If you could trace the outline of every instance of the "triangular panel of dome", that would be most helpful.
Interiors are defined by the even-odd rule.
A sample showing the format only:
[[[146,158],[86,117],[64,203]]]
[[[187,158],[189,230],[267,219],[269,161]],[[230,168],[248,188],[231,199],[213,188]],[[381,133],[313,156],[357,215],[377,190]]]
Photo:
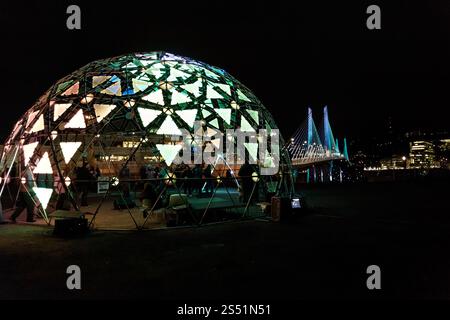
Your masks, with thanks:
[[[122,95],[121,88],[121,81],[119,80],[115,82],[112,85],[105,89],[101,91],[101,93],[111,95],[121,96]]]
[[[197,71],[197,72],[201,74],[202,72],[202,70],[205,74],[207,76],[216,80],[220,79],[219,78],[219,76],[205,68],[201,66],[194,64],[190,63],[192,64],[188,64],[193,67],[193,69]]]
[[[44,121],[43,114],[41,114],[37,121],[34,124],[31,130],[30,129],[30,133],[36,133],[36,132],[44,130],[45,126],[44,125]]]
[[[195,97],[199,97],[201,94],[200,90],[202,86],[202,79],[200,78],[195,82],[190,84],[186,84],[179,86],[194,95]]]
[[[27,119],[27,122],[25,126],[27,129],[32,122],[33,124],[34,119],[35,119],[39,112],[39,109],[38,111],[34,111],[30,113]]]
[[[143,126],[146,127],[158,117],[162,112],[158,110],[148,109],[138,107],[138,110]]]
[[[173,92],[172,90],[171,105],[191,102],[192,100],[184,93],[174,90]]]
[[[206,136],[211,137],[216,135],[217,133],[218,135],[218,131],[215,130],[215,129],[207,127],[206,133],[205,131]]]
[[[229,125],[231,125],[231,109],[227,108],[228,109],[215,109],[215,112]]]
[[[244,132],[254,132],[255,130],[248,121],[242,114],[241,116],[241,123],[240,130]]]
[[[92,79],[92,88],[94,88],[107,81],[111,79],[111,76],[93,76]]]
[[[56,121],[72,104],[70,103],[66,104],[62,104],[56,103],[58,104],[54,104],[54,109],[53,120]]]
[[[218,87],[230,96],[231,96],[231,93],[230,86],[226,84],[216,83],[218,84],[214,84],[214,86]]]
[[[170,68],[170,74],[166,81],[177,81],[177,78],[180,78],[184,80],[190,77],[191,77],[191,75],[179,70],[174,68]]]
[[[72,158],[79,148],[81,146],[82,142],[60,142],[60,145],[63,156],[66,164],[68,164],[71,160]]]
[[[159,79],[165,72],[165,66],[162,64],[160,63],[156,63],[152,65],[144,72],[146,73],[153,76],[157,79]]]
[[[210,99],[206,99],[204,102],[204,106],[210,107],[214,109],[214,104]]]
[[[212,139],[211,141],[214,146],[215,146],[216,150],[219,150],[220,148],[220,147],[222,140],[221,138],[214,138],[216,139]]]
[[[178,65],[178,62],[177,61],[161,60],[164,65],[170,67],[168,68],[173,68]]]
[[[160,127],[157,132],[157,134],[174,135],[182,135],[182,133],[177,126],[173,120],[171,116],[167,116],[166,118]]]
[[[112,111],[116,108],[116,105],[112,104],[113,105],[103,104],[94,104],[94,108],[97,119],[97,123],[99,123]]]
[[[208,99],[223,99],[224,97],[216,91],[214,90],[212,86],[208,84],[207,86],[207,90],[206,97]]]
[[[147,66],[155,62],[152,60],[143,60],[141,59],[139,60],[143,66]]]
[[[162,144],[156,144],[156,146],[161,155],[168,166],[170,166],[182,148],[182,146],[178,144],[174,145]]]
[[[51,188],[33,187],[33,190],[36,195],[36,196],[41,204],[42,208],[46,209],[48,205],[50,199],[53,192],[53,189]]]
[[[259,116],[258,111],[252,110],[248,110],[247,108],[247,113],[251,116],[256,123],[259,124]]]
[[[257,162],[258,147],[258,143],[249,143],[245,142],[244,145],[247,150],[248,150],[249,154],[255,162],[256,160]]]
[[[123,69],[128,69],[126,70],[131,71],[137,68],[138,68],[138,66],[132,62],[129,62],[128,64],[123,67]]]
[[[244,101],[251,102],[251,101],[239,88],[237,91],[239,99],[242,101]]]
[[[143,100],[157,104],[162,105],[164,105],[164,101],[163,94],[161,89],[157,89],[159,90],[154,91],[147,95],[141,98]]]
[[[202,112],[203,118],[207,118],[210,114],[211,116],[211,112],[207,111],[209,110],[202,109]]]
[[[184,64],[179,64],[177,68],[180,70],[182,70],[192,74],[194,74],[196,71],[194,67],[188,64],[186,64],[182,63]]]
[[[210,121],[209,120],[209,125],[214,126],[212,127],[218,128],[219,126],[217,118],[215,119],[214,119]]]
[[[211,71],[205,68],[203,68],[205,72],[206,75],[210,77],[216,79],[220,79],[218,78],[220,77]]]
[[[149,86],[150,84],[148,82],[141,80],[136,79],[132,79],[133,86],[134,92],[137,92],[146,90]]]
[[[38,144],[38,142],[35,142],[24,145],[23,146],[23,151],[24,163],[25,167],[27,166],[30,160],[30,159],[33,155],[36,148]]]
[[[79,92],[79,82],[77,82],[74,84],[61,94],[62,96],[77,95]]]
[[[268,134],[271,135],[272,129],[268,123],[267,124],[267,120],[265,123],[266,129]]]
[[[39,161],[36,167],[33,171],[34,174],[53,174],[53,172],[51,164],[49,158],[48,152],[45,152],[41,159]]]
[[[196,119],[197,111],[199,110],[195,109],[189,109],[187,110],[180,110],[174,111],[189,125],[187,126],[191,127],[193,126]]]
[[[79,109],[77,112],[65,126],[65,128],[75,128],[79,129],[82,128],[86,128],[86,125],[82,109]]]

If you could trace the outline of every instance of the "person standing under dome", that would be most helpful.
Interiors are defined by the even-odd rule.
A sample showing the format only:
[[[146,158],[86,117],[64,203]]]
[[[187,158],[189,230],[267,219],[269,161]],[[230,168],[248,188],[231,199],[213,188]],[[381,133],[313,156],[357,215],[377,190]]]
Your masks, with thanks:
[[[15,212],[10,217],[12,223],[16,223],[16,220],[25,209],[27,213],[27,217],[26,221],[32,223],[37,221],[34,218],[34,212],[35,204],[33,199],[34,195],[32,189],[34,186],[34,182],[33,175],[31,171],[30,167],[27,167],[25,171],[25,182],[20,184],[19,196],[17,200]]]

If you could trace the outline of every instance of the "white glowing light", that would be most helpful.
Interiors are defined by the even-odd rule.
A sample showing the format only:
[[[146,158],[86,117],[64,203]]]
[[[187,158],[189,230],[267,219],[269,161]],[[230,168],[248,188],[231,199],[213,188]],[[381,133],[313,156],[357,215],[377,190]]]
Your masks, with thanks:
[[[164,109],[163,107],[163,112],[167,114],[173,114],[174,110],[172,108],[166,107]]]
[[[44,211],[47,207],[50,199],[53,192],[53,189],[49,188],[34,187],[33,190],[35,193],[41,204],[41,205],[44,209]]]
[[[240,130],[244,132],[252,132],[256,131],[254,129],[244,116],[241,116],[241,126]]]
[[[209,124],[210,125],[217,128],[219,127],[218,120],[216,119],[214,119],[210,121]]]
[[[94,107],[95,113],[97,117],[97,122],[99,123],[112,111],[116,108],[116,105],[112,104],[113,105],[105,104],[94,104]]]
[[[36,148],[38,144],[38,142],[34,142],[26,145],[23,145],[24,161],[25,168],[28,164],[30,159],[33,155]]]
[[[78,111],[72,118],[65,126],[65,128],[86,128],[85,120],[84,117],[82,109],[79,109]]]
[[[175,90],[175,91],[172,92],[171,105],[172,105],[191,102],[191,100],[186,94]]]
[[[111,185],[113,186],[117,186],[119,183],[120,182],[118,178],[117,177],[113,177],[111,181]]]
[[[228,109],[215,109],[215,112],[229,125],[231,125],[231,109],[227,108]]]
[[[165,176],[165,179],[168,179],[164,181],[167,185],[171,185],[176,181],[176,177],[175,173],[169,173]]]
[[[80,103],[84,104],[88,104],[89,103],[93,100],[94,96],[93,94],[88,94],[83,98],[81,99]]]
[[[182,71],[178,70],[174,68],[171,68],[170,71],[170,75],[167,79],[167,81],[176,81],[178,77],[179,78],[182,78],[183,80],[188,78],[192,75],[190,75]]]
[[[237,91],[239,99],[243,101],[251,102],[251,101],[239,88]]]
[[[247,110],[247,112],[253,119],[256,123],[259,123],[259,116],[258,111],[252,110]]]
[[[253,159],[255,162],[257,159],[258,143],[244,143],[245,148],[248,150],[249,154]]]
[[[167,165],[170,166],[178,154],[182,147],[182,146],[178,144],[176,145],[156,144],[156,146]]]
[[[36,132],[44,130],[44,121],[43,114],[41,114],[41,115],[35,123],[30,131],[30,133]]]
[[[126,101],[125,104],[126,107],[128,108],[132,108],[135,104],[135,100],[131,99],[130,101]]]
[[[174,111],[189,125],[187,126],[192,127],[194,124],[196,117],[197,113],[197,109],[191,109],[187,110],[182,110]]]
[[[166,118],[157,132],[157,134],[174,135],[182,135],[181,131],[179,129],[176,125],[171,116],[167,116]]]
[[[51,163],[49,159],[49,157],[48,152],[45,152],[41,159],[40,158],[39,162],[36,167],[33,171],[34,174],[53,174]]]
[[[134,92],[137,92],[146,90],[149,86],[149,82],[136,79],[133,78],[132,80]]]
[[[143,126],[145,127],[147,126],[157,118],[161,113],[159,110],[147,109],[139,107],[138,110]]]
[[[55,104],[54,107],[53,121],[56,121],[71,105],[71,103],[67,103],[69,104]]]
[[[64,159],[67,165],[69,163],[73,156],[79,148],[81,146],[82,142],[60,142],[61,151],[62,151]]]
[[[207,96],[206,94],[207,99],[223,99],[224,97],[216,91],[214,90],[212,86],[208,85],[207,88]]]
[[[181,85],[180,87],[191,93],[196,97],[199,97],[201,94],[200,89],[202,86],[202,80],[200,77],[197,81],[191,84],[189,84]]]
[[[166,82],[162,81],[162,83],[161,81],[159,87],[164,90],[171,90],[173,88],[173,84],[170,82]]]
[[[164,105],[164,100],[162,92],[162,90],[158,90],[151,92],[151,93],[144,97],[142,97],[142,101],[143,100],[157,104],[162,105]]]
[[[226,84],[215,83],[214,85],[217,87],[218,87],[228,94],[230,97],[231,95],[231,93],[230,86]]]

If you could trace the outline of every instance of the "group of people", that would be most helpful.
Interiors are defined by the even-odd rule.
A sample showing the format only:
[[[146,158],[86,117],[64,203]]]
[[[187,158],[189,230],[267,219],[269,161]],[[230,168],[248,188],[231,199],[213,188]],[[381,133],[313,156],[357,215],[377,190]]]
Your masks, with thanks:
[[[191,197],[194,194],[200,197],[204,195],[211,195],[214,191],[216,180],[213,175],[213,167],[209,164],[191,166],[186,164],[173,165],[168,168],[164,163],[159,166],[144,165],[140,168],[141,190],[142,190],[140,199],[144,206],[151,206],[158,202],[156,209],[164,205],[164,201],[158,201],[158,197],[165,198],[161,194],[165,189],[166,179],[171,173],[175,175],[177,186],[187,195]],[[88,195],[91,190],[96,188],[97,178],[101,176],[99,168],[91,165],[86,161],[83,161],[82,165],[76,168],[74,180],[70,188],[79,198],[81,206],[88,206]],[[13,223],[21,213],[26,209],[28,222],[34,222],[34,213],[36,206],[36,201],[33,201],[34,196],[32,186],[28,186],[29,183],[33,183],[32,173],[29,169],[29,179],[26,179],[26,183],[21,183],[16,208],[10,218]],[[252,178],[252,174],[259,170],[254,166],[244,163],[241,167],[239,171],[240,197],[241,201],[248,202],[250,198],[255,199],[257,190],[254,186],[255,182]],[[56,204],[56,209],[65,209],[64,205],[67,200],[66,191],[68,187],[64,186],[65,182],[60,181],[57,176],[54,180],[55,188],[58,195],[58,200]],[[130,189],[130,173],[127,167],[123,169],[120,174],[120,179],[125,181],[126,187],[121,181],[121,188],[128,196]],[[230,168],[226,174],[225,183],[231,183],[235,178]]]

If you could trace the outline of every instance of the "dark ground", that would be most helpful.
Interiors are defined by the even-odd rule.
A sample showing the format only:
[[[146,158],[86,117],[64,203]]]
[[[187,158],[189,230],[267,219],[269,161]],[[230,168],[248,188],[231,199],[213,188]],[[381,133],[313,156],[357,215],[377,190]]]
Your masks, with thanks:
[[[450,298],[450,214],[449,183],[428,183],[381,184],[322,186],[313,186],[303,190],[313,208],[312,213],[292,224],[280,224],[258,221],[247,221],[189,229],[134,232],[97,232],[81,239],[62,239],[51,237],[51,231],[43,227],[16,225],[0,225],[0,299],[24,298],[126,298],[201,300],[251,299],[255,301],[262,300],[311,298],[315,299],[378,298]],[[82,272],[82,290],[75,292],[66,289],[66,267],[72,264],[80,265]],[[380,265],[382,274],[382,290],[374,292],[366,289],[366,267],[372,264]]]

